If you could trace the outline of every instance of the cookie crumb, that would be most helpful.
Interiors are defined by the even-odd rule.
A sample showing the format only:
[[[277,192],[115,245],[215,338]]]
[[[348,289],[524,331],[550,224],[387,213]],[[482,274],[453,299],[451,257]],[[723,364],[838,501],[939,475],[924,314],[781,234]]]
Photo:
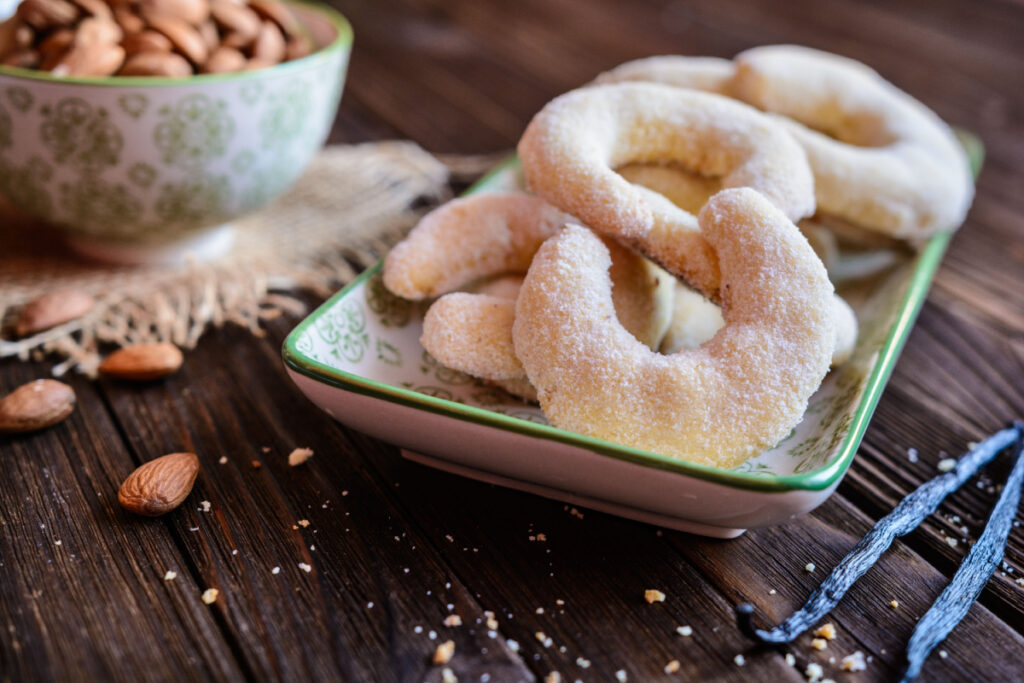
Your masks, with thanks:
[[[944,659],[948,657],[948,653],[944,650],[940,650],[938,654],[939,654],[940,658]]]
[[[672,660],[665,665],[664,670],[666,674],[672,674],[676,673],[680,670],[681,666],[679,660]]]
[[[215,588],[208,588],[202,593],[201,598],[204,603],[208,605],[213,604],[218,598],[219,594],[219,590]]]
[[[831,622],[828,622],[823,625],[813,632],[813,635],[830,641],[836,639],[836,630],[834,626]]]
[[[453,640],[449,640],[438,645],[434,653],[432,662],[436,665],[443,665],[448,663],[453,657],[455,649],[455,644]]]
[[[814,563],[807,563],[804,568],[807,573],[812,573],[815,571],[816,567]]]
[[[452,671],[451,669],[446,667],[442,671],[442,683],[457,683],[458,679]]]
[[[688,625],[682,626],[677,627],[676,631],[679,635],[684,637],[688,637],[692,635],[693,631],[692,627]]]
[[[841,661],[841,669],[852,672],[861,671],[866,670],[866,663],[864,654],[860,651],[855,651],[855,652],[845,657]]]
[[[460,616],[456,614],[451,614],[446,617],[443,622],[444,625],[450,627],[454,627],[462,625],[462,620]]]
[[[744,666],[746,662],[745,657],[741,654],[737,654],[733,660],[736,665],[740,667]]]
[[[787,664],[792,667],[796,666],[796,661],[795,656],[791,653],[786,653],[784,658],[786,663]]]
[[[251,465],[253,469],[260,469],[262,465],[262,463],[258,460],[251,460]]]
[[[542,644],[546,648],[550,648],[554,641],[549,637],[542,631],[537,631],[535,635],[536,640]]]
[[[544,678],[544,683],[561,683],[562,679],[561,675],[557,671],[552,671]]]
[[[665,602],[666,595],[662,591],[655,589],[647,589],[644,593],[644,597],[647,602],[651,604],[655,602]]]
[[[298,466],[309,460],[314,454],[313,450],[308,448],[296,448],[288,455],[288,465],[294,467]]]
[[[305,528],[309,527],[310,523],[308,519],[302,519],[297,521],[297,523],[300,527]]]
[[[520,651],[520,646],[518,642],[512,639],[506,640],[506,644],[512,652],[517,653]]]
[[[276,566],[272,568],[271,572],[274,576],[275,575],[279,574],[281,570],[279,566]]]
[[[891,600],[889,604],[890,604],[891,608],[896,609],[899,607],[899,601],[895,599],[894,599],[892,600]]]
[[[615,677],[619,683],[626,683],[628,679],[627,673],[624,669],[620,669],[615,672]]]
[[[307,573],[311,573],[312,566],[304,562],[300,562],[299,564],[298,562],[298,567],[303,571]]]
[[[939,461],[937,465],[937,469],[941,472],[949,472],[955,469],[957,463],[956,459],[952,458],[946,458]]]
[[[222,465],[227,464],[228,460],[229,459],[225,456],[221,456],[218,461],[218,463]]]
[[[814,683],[821,680],[823,673],[823,668],[818,663],[810,662],[804,672],[806,678],[810,683]]]
[[[576,658],[576,664],[580,667],[585,669],[591,667],[591,661],[581,656]]]
[[[202,512],[209,512],[212,506],[211,502],[207,500],[204,500],[200,502]]]
[[[811,646],[816,650],[821,651],[827,648],[828,644],[827,640],[823,638],[814,638],[811,642]]]
[[[164,574],[163,580],[167,581],[171,581],[177,578],[177,574],[175,571],[169,570]]]

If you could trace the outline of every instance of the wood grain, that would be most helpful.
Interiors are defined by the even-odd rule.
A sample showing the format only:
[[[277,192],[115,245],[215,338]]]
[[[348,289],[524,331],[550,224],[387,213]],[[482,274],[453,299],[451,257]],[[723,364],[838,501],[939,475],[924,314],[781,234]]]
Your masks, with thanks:
[[[1024,68],[1024,5],[1012,2],[794,0],[785,4],[744,0],[498,0],[484,4],[443,0],[338,0],[333,3],[353,22],[356,38],[345,94],[329,140],[335,144],[408,137],[436,153],[510,151],[530,117],[550,98],[625,60],[655,54],[731,55],[757,44],[794,41],[860,58],[954,123],[978,132],[988,149],[970,219],[954,240],[850,472],[831,500],[809,516],[727,542],[696,538],[581,510],[582,519],[558,503],[442,474],[401,459],[396,449],[342,427],[311,406],[289,382],[279,361],[279,344],[296,319],[273,320],[262,340],[230,326],[207,335],[177,377],[140,386],[73,378],[79,408],[66,422],[39,434],[0,438],[0,613],[6,633],[0,641],[0,680],[441,680],[430,658],[438,643],[451,637],[457,647],[450,666],[461,680],[540,680],[555,670],[566,680],[668,679],[664,666],[678,659],[677,680],[801,680],[807,663],[819,662],[835,680],[892,680],[912,625],[947,582],[989,514],[1005,464],[993,463],[981,488],[973,481],[887,554],[830,616],[840,633],[824,652],[814,651],[805,636],[791,647],[795,668],[774,650],[752,649],[735,629],[730,608],[739,601],[754,601],[762,624],[785,617],[878,517],[934,473],[938,462],[1024,412],[1024,140],[1021,131],[1024,91],[1013,86]],[[1004,567],[924,672],[931,680],[1012,680],[1018,677],[1024,618],[1024,535],[1013,531]],[[116,506],[116,490],[124,476],[144,460],[181,449],[198,452],[202,467],[194,492],[181,508],[158,520],[133,517]],[[0,392],[50,372],[46,363],[0,362]],[[838,671],[835,661],[856,649],[873,659],[857,677]],[[286,454],[298,446],[313,448],[315,456],[301,467],[288,467]],[[209,586],[221,590],[216,603],[204,606],[198,595]],[[666,592],[664,604],[643,601],[647,587]],[[453,613],[463,624],[444,625]]]

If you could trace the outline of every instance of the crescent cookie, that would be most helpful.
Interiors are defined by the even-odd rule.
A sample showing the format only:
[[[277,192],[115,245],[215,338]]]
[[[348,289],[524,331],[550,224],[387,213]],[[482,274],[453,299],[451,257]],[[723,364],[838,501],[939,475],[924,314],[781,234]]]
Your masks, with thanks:
[[[652,244],[658,244],[679,270],[669,269],[706,294],[719,288],[717,257],[702,236],[695,217],[656,193],[632,184],[612,169],[632,163],[676,163],[685,171],[721,179],[723,187],[749,187],[763,194],[794,221],[814,212],[813,179],[803,151],[783,127],[747,105],[713,94],[650,83],[616,83],[571,91],[551,101],[531,121],[517,147],[528,186],[555,206],[574,215],[597,232],[628,242],[650,257]]]
[[[725,327],[701,347],[667,356],[651,351],[620,326],[611,301],[610,259],[605,245],[587,229],[572,225],[545,243],[532,262],[517,300],[513,333],[514,345],[546,415],[558,427],[637,448],[713,466],[731,468],[781,440],[803,416],[809,398],[827,372],[836,335],[831,286],[822,264],[788,217],[761,194],[748,188],[719,191],[700,211],[700,227],[721,266],[721,300]]]
[[[754,48],[735,56],[736,73],[729,87],[734,96],[758,108],[776,114],[805,149],[815,177],[816,196],[819,210],[900,239],[923,239],[938,231],[954,229],[962,223],[973,197],[974,188],[967,156],[949,127],[935,113],[858,61],[791,44]]]

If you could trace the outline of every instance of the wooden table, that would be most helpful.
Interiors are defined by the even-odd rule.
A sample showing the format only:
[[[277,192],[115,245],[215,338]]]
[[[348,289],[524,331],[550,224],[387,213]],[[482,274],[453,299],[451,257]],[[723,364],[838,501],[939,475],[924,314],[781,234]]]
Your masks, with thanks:
[[[838,51],[867,62],[952,122],[980,132],[989,154],[971,216],[954,241],[850,472],[832,499],[808,516],[731,541],[709,540],[585,511],[574,516],[562,504],[442,474],[402,460],[395,448],[338,425],[307,402],[284,375],[278,348],[296,319],[274,321],[263,340],[231,326],[208,334],[177,376],[143,387],[71,377],[80,406],[66,423],[32,436],[0,439],[0,677],[4,680],[439,680],[442,673],[428,662],[438,643],[452,638],[457,648],[450,666],[461,681],[538,680],[557,670],[564,680],[611,680],[622,669],[632,681],[662,678],[670,660],[681,664],[673,679],[800,680],[809,661],[837,680],[889,680],[898,672],[909,633],[967,552],[946,539],[977,538],[996,495],[971,483],[883,558],[831,615],[839,636],[819,653],[804,636],[791,649],[796,669],[777,651],[753,649],[734,627],[732,605],[750,600],[765,620],[786,616],[881,515],[912,488],[935,475],[937,460],[1024,414],[1024,138],[1021,134],[1024,6],[1003,0],[875,2],[718,0],[627,2],[612,0],[523,0],[495,2],[339,0],[358,37],[333,143],[409,137],[434,152],[491,152],[512,148],[528,119],[549,99],[624,60],[661,52],[729,56],[755,44],[795,42]],[[1024,534],[1016,529],[1006,558],[1009,569],[996,575],[966,620],[924,667],[929,680],[1021,680],[1024,656]],[[144,460],[180,449],[198,452],[203,469],[187,505],[161,519],[139,519],[119,509],[115,493],[124,476]],[[0,363],[0,390],[48,374],[48,364]],[[861,674],[839,672],[838,660],[859,649],[871,660]],[[289,468],[285,455],[298,445],[317,454],[303,467]],[[208,586],[220,589],[219,600],[207,607],[199,597]],[[646,604],[647,588],[664,590],[665,603]],[[1005,463],[989,468],[993,479],[1006,475]],[[462,626],[443,624],[454,613]]]

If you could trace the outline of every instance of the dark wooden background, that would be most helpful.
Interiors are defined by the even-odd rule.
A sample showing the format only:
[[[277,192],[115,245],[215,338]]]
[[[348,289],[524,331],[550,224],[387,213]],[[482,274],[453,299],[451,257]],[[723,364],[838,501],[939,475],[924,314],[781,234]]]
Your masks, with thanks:
[[[296,319],[273,321],[264,340],[230,327],[208,334],[177,376],[143,387],[71,378],[81,402],[69,421],[41,434],[0,440],[0,678],[11,681],[243,679],[295,681],[440,679],[428,658],[442,639],[457,643],[451,667],[461,681],[539,680],[555,670],[566,680],[612,680],[620,668],[634,681],[667,678],[662,667],[677,658],[682,668],[672,679],[800,680],[808,662],[818,662],[837,681],[888,680],[898,671],[906,638],[967,551],[945,538],[977,538],[996,494],[969,484],[865,577],[832,615],[839,637],[820,653],[803,637],[790,649],[798,668],[787,666],[782,653],[751,649],[732,624],[731,605],[751,600],[765,619],[779,619],[801,603],[824,574],[899,497],[935,474],[937,460],[1024,414],[1024,87],[1024,5],[1010,0],[916,0],[896,2],[705,0],[510,0],[499,2],[335,0],[356,28],[355,51],[332,143],[409,137],[435,153],[510,150],[528,120],[547,100],[622,61],[654,53],[730,56],[755,44],[797,42],[863,59],[953,123],[978,131],[989,150],[974,209],[947,256],[854,464],[836,495],[811,515],[723,543],[591,513],[572,517],[561,504],[460,479],[402,461],[395,448],[339,426],[311,406],[285,377],[278,348]],[[924,668],[928,680],[1022,680],[1024,667],[1024,533],[1015,528],[1006,562],[962,624]],[[180,449],[198,452],[203,468],[188,504],[162,519],[137,519],[118,508],[115,492],[124,476],[144,460]],[[0,363],[0,392],[48,373],[48,364]],[[857,649],[872,658],[865,673],[840,673],[837,661]],[[302,468],[288,468],[285,455],[296,446],[312,447],[317,455]],[[644,603],[647,587],[666,592],[664,604]],[[198,598],[208,586],[221,590],[211,607]],[[484,611],[493,611],[500,626],[490,635]],[[462,617],[461,627],[442,626],[451,611]],[[689,639],[674,633],[678,625],[693,626]],[[554,642],[546,648],[533,635],[540,630]]]

